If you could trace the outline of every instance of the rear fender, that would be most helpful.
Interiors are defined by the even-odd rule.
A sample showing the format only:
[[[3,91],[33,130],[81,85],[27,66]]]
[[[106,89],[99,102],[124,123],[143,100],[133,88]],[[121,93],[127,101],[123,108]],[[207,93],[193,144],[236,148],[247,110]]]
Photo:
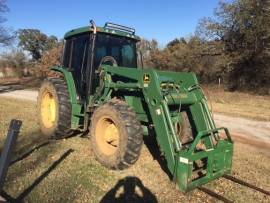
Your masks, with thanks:
[[[65,68],[61,67],[54,67],[50,69],[52,70],[61,73],[64,77],[66,81],[68,89],[69,95],[70,100],[72,108],[71,123],[71,129],[73,129],[75,130],[79,128],[80,120],[81,117],[83,117],[83,114],[81,114],[82,106],[82,105],[78,103],[77,97],[77,93],[72,73]]]

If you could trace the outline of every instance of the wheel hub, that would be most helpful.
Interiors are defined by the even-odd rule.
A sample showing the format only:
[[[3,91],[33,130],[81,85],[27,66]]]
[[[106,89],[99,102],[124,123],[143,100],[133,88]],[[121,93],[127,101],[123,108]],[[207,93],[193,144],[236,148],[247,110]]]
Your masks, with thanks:
[[[56,102],[54,97],[51,92],[47,91],[45,91],[42,96],[41,103],[41,118],[43,123],[46,128],[50,128],[54,126],[56,118]]]
[[[115,153],[118,147],[119,143],[120,136],[117,127],[113,121],[112,119],[103,117],[98,121],[96,126],[97,142],[98,146],[103,153],[107,155],[111,155]]]

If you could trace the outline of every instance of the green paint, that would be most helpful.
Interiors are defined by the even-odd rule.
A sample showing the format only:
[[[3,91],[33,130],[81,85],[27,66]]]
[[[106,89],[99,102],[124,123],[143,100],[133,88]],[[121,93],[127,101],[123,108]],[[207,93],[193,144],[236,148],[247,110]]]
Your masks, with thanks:
[[[72,73],[65,68],[63,67],[53,67],[51,70],[62,73],[66,81],[68,89],[70,100],[72,106],[71,125],[71,129],[77,129],[79,128],[80,120],[83,116],[84,114],[81,113],[82,109],[82,105],[78,103],[77,98],[77,96],[75,84],[73,78]]]
[[[140,39],[140,37],[121,31],[115,29],[111,29],[102,27],[97,27],[97,32],[99,32],[109,34],[116,35],[121,37],[125,37],[139,41]],[[77,35],[89,32],[93,32],[93,29],[89,26],[84,26],[86,27],[82,27],[75,29],[74,29],[68,32],[64,35],[64,39],[66,39],[75,35]]]
[[[101,68],[105,77],[111,80],[104,80],[104,92],[108,92],[108,88],[114,93],[124,97],[127,103],[133,108],[141,122],[145,122],[154,126],[156,134],[156,138],[162,152],[166,158],[168,169],[177,181],[181,190],[187,191],[213,180],[231,171],[233,144],[228,130],[224,128],[216,129],[212,116],[208,108],[205,97],[198,83],[196,76],[192,73],[182,73],[159,71],[151,69],[137,69],[122,67],[113,67],[105,65]],[[190,113],[194,123],[195,135],[194,141],[188,146],[183,147],[175,132],[173,125],[177,120],[181,122],[181,118],[176,110],[173,110],[173,106],[180,106]],[[194,162],[203,159],[208,159],[204,171],[206,175],[197,179],[192,180]],[[220,139],[219,134],[220,130],[224,130],[227,137],[225,140]],[[197,146],[200,142],[204,142],[206,150],[199,151]],[[101,103],[98,98],[104,97],[104,95],[99,95],[92,105]],[[113,81],[111,75],[118,79]],[[146,128],[143,133],[147,134]]]

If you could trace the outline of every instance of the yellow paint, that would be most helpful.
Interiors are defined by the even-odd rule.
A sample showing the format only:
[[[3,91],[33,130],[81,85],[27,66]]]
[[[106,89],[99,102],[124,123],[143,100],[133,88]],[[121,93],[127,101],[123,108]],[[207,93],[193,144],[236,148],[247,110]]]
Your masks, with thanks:
[[[150,82],[150,75],[148,74],[144,74],[143,77],[143,81],[145,84],[149,84]]]
[[[95,131],[97,144],[99,148],[103,153],[107,155],[111,155],[115,153],[118,147],[119,143],[120,135],[117,127],[113,121],[113,120],[107,117],[102,117],[97,123]]]
[[[47,91],[44,92],[41,99],[41,119],[43,124],[46,128],[50,128],[54,126],[56,119],[56,101],[52,93],[47,90]]]

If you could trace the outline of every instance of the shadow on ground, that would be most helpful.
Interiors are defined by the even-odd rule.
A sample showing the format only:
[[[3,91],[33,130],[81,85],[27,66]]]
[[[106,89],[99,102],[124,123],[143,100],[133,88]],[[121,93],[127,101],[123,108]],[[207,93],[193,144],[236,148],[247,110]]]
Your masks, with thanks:
[[[138,202],[143,203],[145,202],[150,203],[156,203],[158,202],[156,196],[146,187],[143,184],[139,178],[132,176],[128,176],[123,179],[119,180],[115,186],[109,191],[105,194],[105,196],[101,199],[100,203],[127,203],[125,202],[133,203]]]
[[[0,85],[0,93],[10,92],[12,91],[24,89],[24,86],[23,86],[19,83],[16,84]]]
[[[12,197],[4,191],[1,192],[1,194],[7,201],[12,202],[24,202],[24,198],[37,186],[41,183],[43,179],[47,177],[52,171],[74,151],[73,149],[70,149],[63,153],[61,157],[48,167],[49,168],[45,171],[38,177],[33,181],[31,185],[24,189],[24,191],[20,193],[17,197],[18,198],[14,198]]]
[[[34,170],[40,166],[41,164],[46,163],[50,156],[58,152],[59,152],[59,148],[61,144],[61,140],[57,140],[46,137],[38,131],[35,132],[19,135],[19,138],[16,143],[9,169],[7,179],[5,185],[14,184],[14,182],[18,177],[22,177],[28,175],[29,171]],[[23,199],[47,176],[68,156],[74,151],[69,149],[57,160],[52,163],[48,168],[27,187],[15,198],[10,196],[7,192],[2,191],[1,194],[3,197],[11,202],[23,202]],[[18,164],[20,164],[14,167],[11,166]],[[30,159],[27,157],[31,157]]]
[[[35,88],[40,87],[42,80],[41,78],[25,77],[23,78],[8,78],[5,80],[0,80],[0,93],[3,93],[12,91],[19,90],[27,88]]]
[[[161,168],[168,176],[172,181],[173,177],[168,168],[167,165],[166,159],[161,154],[155,137],[152,137],[155,135],[150,135],[148,136],[144,136],[144,142],[149,151],[152,156],[154,160],[157,160]]]

